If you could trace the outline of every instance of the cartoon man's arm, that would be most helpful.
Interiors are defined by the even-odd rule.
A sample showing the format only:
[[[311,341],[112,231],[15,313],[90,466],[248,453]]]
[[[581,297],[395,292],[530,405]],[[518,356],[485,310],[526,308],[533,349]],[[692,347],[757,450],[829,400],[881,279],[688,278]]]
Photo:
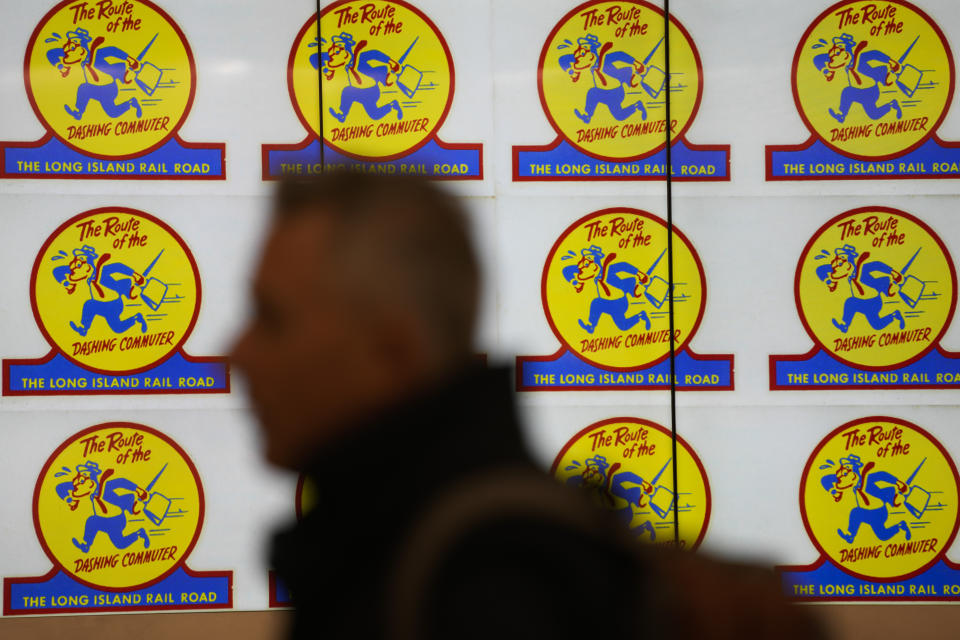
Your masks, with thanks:
[[[145,277],[127,265],[117,262],[113,262],[102,267],[101,272],[100,281],[105,284],[112,283],[119,283],[120,278],[129,278],[132,282],[138,286],[142,286],[145,282]]]
[[[578,82],[580,75],[580,71],[576,70],[573,66],[577,57],[573,54],[567,54],[560,56],[558,62],[561,68],[570,75],[573,82]]]
[[[830,277],[832,270],[832,266],[829,264],[821,264],[816,269],[816,274],[819,280],[825,283],[830,292],[836,291],[837,286],[837,282]]]
[[[654,487],[635,473],[628,471],[624,471],[617,474],[612,480],[611,489],[612,494],[640,507],[645,507],[648,501],[647,496],[653,495]],[[623,483],[629,483],[640,486],[625,487]]]
[[[121,495],[118,492],[134,493],[139,500],[144,500],[150,496],[147,491],[128,479],[120,477],[113,477],[108,483],[107,492],[117,495]]]
[[[859,280],[863,283],[889,295],[893,295],[895,292],[893,285],[898,285],[903,281],[904,277],[900,272],[881,261],[873,261],[863,265],[860,270]]]
[[[579,268],[575,263],[562,268],[562,274],[564,279],[571,283],[578,293],[582,291],[584,283],[576,278]]]
[[[73,482],[69,481],[65,481],[56,485],[55,490],[59,498],[65,501],[69,506],[71,510],[75,510],[79,506],[79,502],[74,500],[71,495],[73,488]]]
[[[62,47],[59,47],[48,50],[46,55],[49,62],[54,66],[55,66],[60,73],[62,77],[67,77],[69,74],[71,69],[70,65],[63,62],[64,53]]]
[[[603,65],[603,72],[608,75],[621,81],[631,86],[635,86],[632,80],[634,76],[644,73],[645,66],[631,55],[622,51],[613,51],[605,54]]]
[[[362,51],[357,58],[356,69],[358,72],[381,81],[388,86],[392,84],[393,80],[399,72],[401,68],[400,63],[381,51],[374,49]]]

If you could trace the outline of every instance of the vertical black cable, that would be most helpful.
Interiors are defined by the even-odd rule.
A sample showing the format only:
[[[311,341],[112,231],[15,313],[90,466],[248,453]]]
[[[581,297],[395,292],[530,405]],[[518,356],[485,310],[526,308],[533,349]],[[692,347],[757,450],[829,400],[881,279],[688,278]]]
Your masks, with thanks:
[[[318,76],[318,82],[319,128],[320,134],[319,138],[320,144],[320,173],[325,172],[324,145],[323,137],[324,127],[323,116],[324,112],[323,105],[323,70],[322,56],[323,48],[320,28],[321,22],[320,18],[321,14],[321,0],[316,0],[317,20]]]
[[[669,23],[670,17],[670,0],[664,0],[664,26],[665,62],[667,79],[665,107],[666,113],[666,153],[665,157],[666,169],[667,227],[668,234],[667,245],[669,293],[668,300],[670,364],[669,370],[670,380],[670,421],[672,441],[674,504],[673,514],[675,542],[678,546],[680,542],[679,527],[679,509],[680,494],[678,484],[676,389],[676,351],[674,305],[673,215],[672,208],[672,190],[671,71]]]

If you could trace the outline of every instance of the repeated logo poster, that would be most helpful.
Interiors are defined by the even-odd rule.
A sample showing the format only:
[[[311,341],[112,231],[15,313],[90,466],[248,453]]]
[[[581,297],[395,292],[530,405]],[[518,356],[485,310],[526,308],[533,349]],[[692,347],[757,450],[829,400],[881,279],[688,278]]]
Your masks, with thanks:
[[[953,460],[938,440],[919,426],[894,417],[871,417],[851,421],[832,431],[819,443],[807,462],[800,483],[800,507],[806,531],[821,556],[813,565],[778,567],[785,595],[798,600],[960,600],[960,568],[944,556],[954,540],[958,524],[958,474]]]
[[[960,387],[960,354],[948,352],[938,344],[951,322],[956,307],[957,287],[955,267],[946,246],[931,227],[906,212],[885,207],[864,207],[840,214],[823,225],[808,242],[801,255],[795,277],[795,297],[800,320],[816,346],[803,355],[774,355],[770,357],[770,389],[914,388],[935,389]]]
[[[48,132],[37,142],[0,142],[0,178],[207,179],[225,179],[224,144],[184,142],[177,133],[189,114],[195,93],[197,73],[191,49],[183,31],[168,14],[148,0],[90,1],[65,0],[49,11],[37,25],[28,42],[24,65],[24,80],[30,105]]]
[[[667,69],[663,10],[641,0],[586,2],[563,16],[548,35],[539,59],[537,71],[538,90],[545,116],[557,133],[556,141],[546,145],[518,146],[513,147],[513,176],[516,181],[565,180],[663,180],[667,172],[667,140],[671,145],[671,174],[675,180],[729,180],[729,145],[693,145],[684,138],[697,113],[703,89],[703,75],[699,55],[691,36],[676,19],[670,16],[670,73]],[[670,123],[666,114],[668,99],[670,103]]]
[[[118,422],[96,425],[73,435],[55,450],[43,466],[33,494],[33,514],[38,542],[55,567],[43,577],[4,578],[4,615],[215,608],[232,608],[232,571],[194,572],[185,564],[200,534],[204,513],[204,496],[199,474],[185,451],[168,436],[145,425]]]
[[[415,7],[400,0],[342,0],[327,7],[309,19],[297,35],[288,62],[287,77],[292,104],[308,135],[300,144],[263,144],[263,179],[315,174],[327,169],[350,169],[370,172],[420,175],[443,179],[482,179],[482,144],[450,144],[439,139],[438,133],[448,113],[454,96],[455,78],[453,59],[444,36],[428,16]]]
[[[551,356],[518,356],[517,361],[517,385],[519,390],[671,389],[670,354],[675,352],[675,385],[678,390],[732,390],[733,386],[733,355],[698,355],[688,346],[701,321],[706,306],[706,279],[703,266],[690,240],[673,227],[673,255],[668,255],[668,228],[663,220],[647,212],[628,208],[612,208],[591,213],[573,223],[560,235],[547,256],[541,279],[542,304],[548,324],[562,346]],[[672,256],[674,282],[669,282],[669,265]],[[670,315],[671,303],[674,314],[672,340]]]
[[[51,347],[49,355],[38,359],[3,359],[3,395],[65,395],[133,393],[229,393],[229,372],[225,357],[191,357],[182,349],[199,315],[201,299],[200,278],[196,263],[185,241],[167,224],[148,213],[123,207],[108,207],[84,212],[66,221],[50,235],[37,254],[29,282],[30,300],[37,325]]]
[[[954,60],[946,38],[933,18],[911,4],[897,0],[877,1],[839,2],[820,14],[801,37],[792,65],[791,80],[796,107],[811,136],[807,142],[797,145],[773,145],[766,148],[767,180],[939,178],[960,178],[960,143],[941,141],[936,131],[949,110],[954,90]]]
[[[710,489],[705,470],[697,455],[687,442],[678,436],[674,460],[671,431],[655,423],[634,418],[612,418],[591,425],[573,436],[554,461],[551,472],[561,483],[587,491],[599,506],[615,511],[637,540],[648,543],[674,545],[684,549],[694,550],[700,545],[707,530],[711,507]],[[679,523],[679,539],[675,527]],[[674,472],[678,478],[675,487]]]

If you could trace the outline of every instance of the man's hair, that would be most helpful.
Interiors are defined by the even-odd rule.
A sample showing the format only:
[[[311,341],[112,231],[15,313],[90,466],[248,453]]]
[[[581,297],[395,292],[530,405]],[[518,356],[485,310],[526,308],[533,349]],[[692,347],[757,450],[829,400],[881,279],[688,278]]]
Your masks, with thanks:
[[[331,251],[346,270],[340,277],[359,289],[365,306],[375,313],[390,314],[392,309],[412,310],[430,334],[437,357],[444,361],[461,360],[471,354],[479,285],[479,269],[464,209],[458,200],[425,179],[411,176],[389,176],[332,170],[311,179],[282,180],[276,193],[276,215],[279,221],[316,216],[330,223],[330,236],[318,250]]]

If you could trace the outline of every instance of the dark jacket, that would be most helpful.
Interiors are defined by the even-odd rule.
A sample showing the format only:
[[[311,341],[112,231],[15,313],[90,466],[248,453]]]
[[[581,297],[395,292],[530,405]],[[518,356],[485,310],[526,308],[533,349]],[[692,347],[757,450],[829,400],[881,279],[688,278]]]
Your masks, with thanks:
[[[790,607],[783,602],[776,579],[767,571],[714,562],[695,554],[640,547],[608,512],[593,508],[582,493],[560,485],[537,472],[525,452],[515,415],[508,372],[476,369],[398,408],[374,422],[356,426],[349,436],[316,457],[307,474],[318,488],[319,502],[297,525],[275,538],[273,553],[274,568],[292,591],[295,604],[292,637],[335,639],[414,638],[426,640],[471,640],[625,638],[737,638],[816,639],[824,636],[807,608]],[[507,491],[521,496],[528,487],[535,499],[520,503],[521,509],[473,521],[450,544],[440,545],[424,564],[433,568],[425,582],[398,580],[398,565],[416,566],[423,556],[409,540],[423,540],[423,525],[451,504],[450,495],[471,506],[471,477],[504,477]],[[391,606],[408,598],[417,604],[416,632],[397,636]],[[551,500],[552,509],[537,509]]]
[[[428,510],[439,493],[476,474],[496,469],[533,468],[523,446],[515,414],[507,371],[470,370],[447,385],[398,408],[374,424],[359,425],[350,436],[317,456],[306,474],[318,486],[319,502],[295,527],[276,536],[273,549],[273,566],[294,594],[295,608],[293,638],[384,638],[392,572],[409,529]],[[424,637],[441,639],[464,638],[575,638],[581,640],[601,628],[612,629],[618,610],[634,617],[638,605],[631,595],[639,576],[624,553],[583,533],[536,517],[500,517],[472,528],[443,558],[436,578],[423,595]]]

